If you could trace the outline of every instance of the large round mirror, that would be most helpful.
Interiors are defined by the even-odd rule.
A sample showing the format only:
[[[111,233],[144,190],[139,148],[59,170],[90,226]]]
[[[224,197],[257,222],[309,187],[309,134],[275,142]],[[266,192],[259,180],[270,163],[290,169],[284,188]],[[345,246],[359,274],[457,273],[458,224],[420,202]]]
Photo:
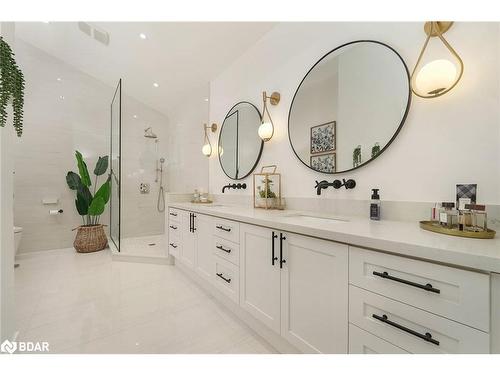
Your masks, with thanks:
[[[401,57],[394,49],[382,43],[374,41],[355,41],[341,46],[328,53],[313,66],[302,80],[294,96],[289,113],[289,138],[293,151],[304,164],[315,171],[331,174],[345,172],[359,167],[369,162],[381,154],[394,139],[405,121],[410,106],[411,94],[409,73],[406,65]]]
[[[239,102],[230,109],[223,122],[219,137],[218,148],[219,162],[224,172],[229,178],[237,180],[247,177],[253,170],[259,161],[263,146],[263,142],[258,135],[258,129],[261,123],[261,115],[259,111],[253,104],[246,102]]]

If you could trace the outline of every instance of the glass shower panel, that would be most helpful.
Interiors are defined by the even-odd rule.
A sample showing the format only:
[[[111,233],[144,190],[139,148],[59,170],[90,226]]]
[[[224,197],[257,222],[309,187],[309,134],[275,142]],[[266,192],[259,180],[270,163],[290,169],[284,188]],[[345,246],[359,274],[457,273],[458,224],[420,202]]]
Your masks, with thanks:
[[[110,235],[111,239],[119,252],[120,250],[120,219],[121,177],[121,162],[120,158],[121,152],[121,119],[121,93],[122,81],[120,78],[111,103],[111,143],[110,147],[111,183],[110,210]]]

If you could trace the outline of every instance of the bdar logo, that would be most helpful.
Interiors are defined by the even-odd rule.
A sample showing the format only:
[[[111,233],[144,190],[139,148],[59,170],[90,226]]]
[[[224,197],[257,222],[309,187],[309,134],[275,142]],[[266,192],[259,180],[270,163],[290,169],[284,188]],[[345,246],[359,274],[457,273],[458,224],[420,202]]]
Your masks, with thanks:
[[[16,342],[12,342],[8,340],[5,340],[0,346],[0,352],[12,354],[17,350],[17,344]]]

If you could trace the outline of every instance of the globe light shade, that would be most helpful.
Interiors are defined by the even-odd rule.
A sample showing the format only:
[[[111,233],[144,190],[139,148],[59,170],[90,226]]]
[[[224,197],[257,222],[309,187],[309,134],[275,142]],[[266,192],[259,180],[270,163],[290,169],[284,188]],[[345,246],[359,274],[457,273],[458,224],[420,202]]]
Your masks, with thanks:
[[[453,63],[445,59],[441,59],[432,61],[423,66],[417,74],[415,84],[418,92],[424,95],[436,95],[436,96],[452,87],[455,83],[457,79],[457,68]]]
[[[205,156],[210,157],[212,152],[212,148],[210,144],[209,143],[205,143],[202,148],[202,152]]]
[[[258,130],[258,134],[261,139],[266,142],[272,138],[274,132],[274,128],[272,123],[270,122],[265,122],[260,125]]]

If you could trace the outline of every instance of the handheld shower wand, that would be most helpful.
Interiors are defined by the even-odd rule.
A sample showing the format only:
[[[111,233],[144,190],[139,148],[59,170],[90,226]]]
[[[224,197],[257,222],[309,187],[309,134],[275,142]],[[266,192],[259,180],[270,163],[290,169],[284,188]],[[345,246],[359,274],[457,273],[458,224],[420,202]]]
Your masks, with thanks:
[[[164,158],[160,158],[160,166],[159,170],[157,167],[157,171],[159,171],[160,175],[160,184],[158,197],[157,204],[157,208],[159,212],[164,212],[165,208],[165,201],[163,183],[163,165],[165,161],[165,159]]]

